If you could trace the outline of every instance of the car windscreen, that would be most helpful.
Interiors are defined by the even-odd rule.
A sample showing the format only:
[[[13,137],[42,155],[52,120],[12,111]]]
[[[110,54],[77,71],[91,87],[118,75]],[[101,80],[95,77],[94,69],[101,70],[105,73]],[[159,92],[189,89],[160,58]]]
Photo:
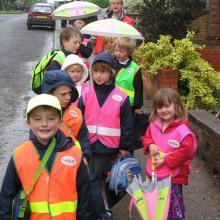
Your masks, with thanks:
[[[36,13],[40,12],[38,13],[51,13],[52,11],[50,7],[40,6],[35,6],[32,8],[32,12]]]

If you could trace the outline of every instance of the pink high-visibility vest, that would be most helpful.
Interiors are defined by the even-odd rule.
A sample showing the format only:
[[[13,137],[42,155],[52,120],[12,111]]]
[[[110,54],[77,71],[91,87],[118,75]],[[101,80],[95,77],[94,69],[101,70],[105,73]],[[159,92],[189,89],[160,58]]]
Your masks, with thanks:
[[[89,135],[90,143],[94,143],[97,139],[108,148],[118,148],[120,140],[121,133],[120,122],[120,109],[125,100],[127,96],[123,91],[116,87],[112,91],[109,95],[102,107],[100,108],[96,95],[95,91],[93,87],[89,87],[86,92],[82,93],[83,100],[85,107],[85,115],[84,113],[85,122],[89,131]]]
[[[187,135],[191,135],[193,140],[193,145],[194,151],[196,151],[197,143],[196,137],[195,136],[187,126],[187,125],[183,124],[176,127],[176,128],[169,132],[163,133],[157,125],[153,123],[151,123],[149,127],[154,144],[156,144],[165,155],[172,154],[179,147],[180,147],[181,143],[183,140]],[[173,177],[177,176],[180,171],[181,167],[177,167],[176,169],[171,169],[165,164],[164,164],[160,167],[155,169],[155,173],[158,179],[163,179],[171,175]],[[152,159],[153,158],[149,157],[146,164],[146,170],[147,172],[151,177],[152,173]],[[192,158],[184,163],[184,165],[188,165],[190,169]]]
[[[78,98],[75,102],[71,103],[76,106],[78,105],[78,103],[79,99],[82,94],[83,93],[91,86],[87,83],[82,83],[81,95],[80,93]],[[79,91],[78,90],[78,92],[79,92]]]

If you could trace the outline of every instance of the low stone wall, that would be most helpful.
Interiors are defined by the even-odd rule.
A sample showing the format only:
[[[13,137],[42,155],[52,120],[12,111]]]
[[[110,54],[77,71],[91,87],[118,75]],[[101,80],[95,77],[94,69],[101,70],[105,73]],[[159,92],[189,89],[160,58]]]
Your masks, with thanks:
[[[190,122],[191,128],[197,137],[198,141],[199,141],[198,152],[207,163],[207,166],[214,172],[218,172],[220,175],[220,120],[210,113],[204,110],[190,110],[189,113]]]

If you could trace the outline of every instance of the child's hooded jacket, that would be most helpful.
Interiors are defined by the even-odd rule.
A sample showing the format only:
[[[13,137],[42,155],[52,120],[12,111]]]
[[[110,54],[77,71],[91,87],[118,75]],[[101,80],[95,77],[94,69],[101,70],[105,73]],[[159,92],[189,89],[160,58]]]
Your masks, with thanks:
[[[0,195],[0,220],[11,220],[12,210],[11,205],[13,200],[15,196],[22,187],[22,185],[15,167],[14,161],[12,156],[9,162],[4,179]],[[76,182],[78,199],[77,214],[77,219],[82,220],[88,220],[92,219],[91,216],[90,202],[89,187],[89,179],[87,171],[85,166],[83,162],[81,162],[80,166],[77,173]],[[65,136],[60,130],[55,136],[56,140],[56,145],[46,165],[47,170],[50,172],[52,168],[53,162],[56,157],[56,153],[68,149],[74,145],[73,141]],[[46,146],[42,145],[33,134],[31,131],[30,138],[36,149],[41,159],[49,144]]]
[[[76,55],[73,54],[69,55],[68,55],[65,60],[61,69],[62,71],[63,69],[66,73],[66,70],[72,65],[77,64],[81,66],[83,71],[82,74],[82,78],[79,82],[75,82],[75,86],[78,91],[80,97],[82,90],[86,87],[87,83],[86,85],[85,83],[88,77],[88,70],[86,66],[80,57]]]
[[[183,139],[175,153],[170,154],[165,157],[164,160],[167,166],[171,169],[175,169],[180,166],[180,171],[178,175],[172,178],[172,183],[179,184],[188,184],[188,177],[191,171],[189,165],[185,165],[185,162],[192,159],[195,153],[194,142],[194,137],[191,136],[194,134],[189,134],[191,135],[188,135]],[[148,127],[146,134],[142,137],[142,141],[144,149],[144,153],[147,154],[149,153],[149,145],[151,144],[155,144],[153,139],[152,136],[150,128]],[[160,128],[162,134],[166,135],[166,133],[174,131],[177,127],[183,124],[187,126],[189,125],[179,119],[177,119],[169,125],[163,132],[161,126]],[[161,123],[157,123],[156,126],[160,126],[163,124]]]

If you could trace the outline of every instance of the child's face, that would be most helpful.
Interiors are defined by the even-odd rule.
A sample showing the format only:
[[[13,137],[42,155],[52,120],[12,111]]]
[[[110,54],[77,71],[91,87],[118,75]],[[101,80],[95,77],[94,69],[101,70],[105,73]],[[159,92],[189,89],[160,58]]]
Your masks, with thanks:
[[[60,124],[60,117],[55,109],[47,109],[43,107],[37,107],[31,112],[28,120],[27,123],[29,126],[29,127],[38,140],[38,141],[44,145],[48,144],[52,137],[54,137],[56,133],[59,128]]]
[[[74,24],[74,28],[75,27],[79,30],[80,30],[86,25],[81,24],[83,23],[78,22]]]
[[[79,48],[82,41],[81,42],[81,37],[79,35],[75,35],[73,36],[68,40],[63,40],[63,45],[65,50],[70,52],[72,53],[76,53]]]
[[[114,55],[116,56],[117,60],[122,62],[128,59],[129,57],[128,52],[124,49],[118,47],[118,45],[115,46]]]
[[[175,107],[174,103],[168,103],[166,104],[160,108],[155,109],[157,110],[157,115],[158,113],[159,118],[161,118],[161,120],[167,123],[170,123],[175,120],[176,113],[175,111]]]
[[[82,66],[78,64],[76,64],[69,66],[66,70],[66,71],[70,77],[73,81],[73,82],[77,83],[78,82],[82,79],[83,75],[83,70]]]
[[[107,52],[112,53],[114,49],[113,50],[114,46],[114,40],[113,39],[109,39],[105,41],[107,42],[104,43],[104,50]]]
[[[113,0],[111,3],[111,8],[113,12],[114,13],[118,13],[122,11],[123,4],[122,4],[120,0]]]
[[[102,85],[106,83],[110,80],[111,74],[108,70],[101,70],[103,71],[99,70],[95,71],[93,69],[92,73],[92,77],[94,82],[98,85]]]
[[[53,90],[53,91],[52,95],[56,96],[59,100],[62,108],[66,108],[69,104],[71,100],[72,92],[72,88],[66,85],[61,85],[57,87]]]

